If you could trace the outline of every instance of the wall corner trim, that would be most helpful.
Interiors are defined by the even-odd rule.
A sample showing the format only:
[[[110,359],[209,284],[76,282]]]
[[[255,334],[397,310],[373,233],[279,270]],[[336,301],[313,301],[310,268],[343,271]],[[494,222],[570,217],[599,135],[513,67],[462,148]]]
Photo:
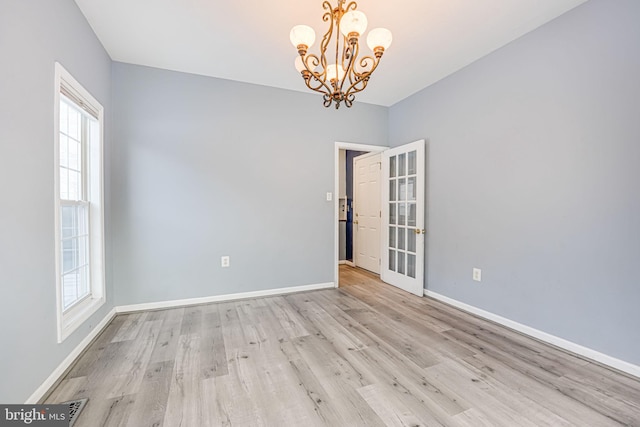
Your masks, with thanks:
[[[59,365],[35,391],[27,400],[24,404],[37,404],[40,400],[44,398],[57,382],[63,377],[66,372],[83,352],[93,341],[110,323],[117,313],[115,306],[107,314],[90,332],[68,355]]]
[[[424,289],[424,295],[443,302],[466,312],[473,314],[534,338],[562,349],[634,376],[640,378],[640,366],[624,361],[553,335],[547,333],[470,305],[426,289]]]
[[[230,301],[242,299],[280,295],[307,291],[336,288],[334,282],[297,286],[257,291],[244,292],[231,294],[185,299],[127,305],[115,307],[118,314],[125,313],[148,310],[154,310],[218,302]]]

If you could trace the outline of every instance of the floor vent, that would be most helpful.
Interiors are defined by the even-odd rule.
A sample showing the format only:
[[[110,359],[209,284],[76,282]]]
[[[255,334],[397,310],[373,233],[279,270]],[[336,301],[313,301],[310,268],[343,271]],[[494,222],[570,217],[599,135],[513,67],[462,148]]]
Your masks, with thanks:
[[[69,427],[72,427],[80,413],[88,401],[88,397],[83,399],[75,400],[61,403],[70,406],[70,420]]]

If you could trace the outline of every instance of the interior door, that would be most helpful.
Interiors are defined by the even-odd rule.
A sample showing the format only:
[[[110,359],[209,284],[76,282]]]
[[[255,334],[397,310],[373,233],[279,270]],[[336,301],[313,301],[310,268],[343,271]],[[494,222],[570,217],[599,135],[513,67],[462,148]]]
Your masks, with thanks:
[[[420,140],[415,142],[387,150],[382,153],[382,230],[383,234],[381,256],[381,280],[422,297],[424,290],[425,222],[425,140]]]
[[[375,273],[380,274],[380,247],[381,236],[380,232],[381,216],[381,153],[369,153],[354,158],[354,211],[353,215],[354,233],[354,261],[355,265]]]

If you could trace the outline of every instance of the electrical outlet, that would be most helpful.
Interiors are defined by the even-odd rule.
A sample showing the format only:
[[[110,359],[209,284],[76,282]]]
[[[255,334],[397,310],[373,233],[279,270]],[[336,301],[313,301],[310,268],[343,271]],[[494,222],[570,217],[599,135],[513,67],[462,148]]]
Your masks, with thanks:
[[[221,259],[221,267],[225,268],[230,266],[230,257],[228,256],[222,256]]]
[[[472,273],[472,277],[474,281],[482,282],[481,281],[481,273],[482,275],[481,269],[477,268],[473,268]]]

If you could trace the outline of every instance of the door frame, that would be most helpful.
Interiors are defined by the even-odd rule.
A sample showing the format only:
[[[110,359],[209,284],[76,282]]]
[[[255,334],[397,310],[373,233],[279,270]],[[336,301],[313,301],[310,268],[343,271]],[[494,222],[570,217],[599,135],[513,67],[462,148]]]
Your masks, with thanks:
[[[382,146],[357,143],[341,142],[336,141],[334,149],[334,207],[333,211],[334,223],[334,287],[338,289],[339,283],[339,221],[338,217],[339,201],[339,153],[341,149],[358,151],[381,152],[390,148],[389,146]]]

